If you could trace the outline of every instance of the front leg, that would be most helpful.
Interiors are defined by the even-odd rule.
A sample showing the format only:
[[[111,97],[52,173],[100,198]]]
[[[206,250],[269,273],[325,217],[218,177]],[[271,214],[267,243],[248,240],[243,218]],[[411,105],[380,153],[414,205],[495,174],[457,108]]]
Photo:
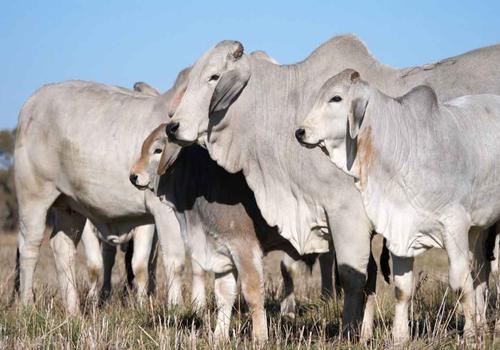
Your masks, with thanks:
[[[414,258],[399,257],[395,255],[391,254],[393,264],[394,290],[396,299],[395,314],[393,324],[393,340],[396,345],[400,345],[405,343],[410,340],[410,335],[408,321],[408,311],[409,303],[412,297],[413,291],[413,272]]]
[[[232,310],[236,297],[237,286],[236,281],[236,273],[233,271],[226,273],[215,273],[214,290],[217,306],[217,322],[213,337],[217,340],[225,340],[229,339],[229,330]]]
[[[159,203],[160,208],[157,208],[154,213],[156,227],[158,235],[158,239],[161,249],[165,271],[167,276],[168,302],[171,305],[179,305],[183,303],[182,290],[182,274],[184,269],[185,257],[185,246],[181,234],[179,223],[172,209],[166,205]]]
[[[144,225],[136,227],[133,234],[134,243],[134,247],[132,259],[132,268],[134,275],[134,281],[136,292],[137,302],[142,305],[147,295],[148,271],[148,264],[154,238],[155,230],[155,226],[151,224],[149,225]]]
[[[346,208],[346,210],[332,212],[332,216],[328,211],[328,219],[331,226],[332,237],[336,253],[340,281],[344,291],[343,322],[343,329],[347,336],[352,336],[351,332],[358,333],[362,324],[361,333],[366,340],[371,337],[372,324],[369,324],[372,317],[366,317],[366,323],[362,323],[364,313],[368,313],[373,314],[373,309],[365,309],[365,288],[367,280],[367,273],[371,249],[371,228],[368,220],[364,214],[364,210],[359,212]],[[375,303],[369,303],[368,307],[373,308]]]

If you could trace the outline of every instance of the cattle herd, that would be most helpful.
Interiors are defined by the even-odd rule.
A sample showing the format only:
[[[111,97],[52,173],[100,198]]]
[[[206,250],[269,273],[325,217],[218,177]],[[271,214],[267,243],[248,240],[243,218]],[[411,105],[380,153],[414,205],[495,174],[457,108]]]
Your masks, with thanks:
[[[15,150],[15,178],[19,207],[17,279],[20,303],[33,303],[33,277],[46,225],[53,227],[50,242],[55,258],[59,287],[68,314],[80,313],[75,270],[76,245],[84,242],[93,299],[109,295],[116,246],[131,246],[130,280],[135,286],[138,304],[154,289],[156,245],[166,274],[169,306],[185,303],[180,287],[186,253],[193,261],[191,304],[197,309],[205,308],[205,271],[213,272],[217,313],[214,337],[229,338],[231,312],[236,296],[238,279],[252,318],[252,339],[261,342],[268,338],[262,256],[275,249],[284,252],[281,266],[285,290],[280,312],[295,317],[293,289],[296,266],[301,261],[311,264],[319,255],[323,294],[333,293],[332,270],[344,291],[343,330],[358,335],[362,343],[372,338],[375,307],[376,263],[371,251],[372,235],[381,234],[392,259],[396,307],[392,331],[395,343],[409,341],[408,310],[413,291],[413,263],[416,256],[433,247],[443,248],[449,260],[449,286],[460,293],[465,318],[464,335],[471,335],[486,325],[488,283],[491,272],[499,289],[497,223],[500,210],[500,45],[482,48],[427,65],[397,69],[378,63],[356,36],[346,35],[332,38],[298,64],[281,65],[261,50],[247,54],[239,41],[221,41],[192,65],[180,72],[172,88],[163,94],[145,83],[136,83],[133,90],[86,81],[70,81],[42,86],[24,105],[20,113]],[[103,277],[101,294],[97,282]]]

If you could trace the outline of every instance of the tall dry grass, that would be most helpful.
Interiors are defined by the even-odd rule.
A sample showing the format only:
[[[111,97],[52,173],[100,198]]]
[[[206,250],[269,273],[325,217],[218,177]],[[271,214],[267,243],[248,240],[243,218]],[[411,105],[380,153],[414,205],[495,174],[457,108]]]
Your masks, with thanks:
[[[253,348],[250,335],[251,327],[250,317],[243,301],[239,299],[234,311],[230,342],[222,344],[214,342],[210,331],[214,329],[215,307],[210,290],[208,310],[195,314],[188,305],[178,308],[167,308],[164,303],[166,292],[162,286],[163,274],[159,271],[159,287],[156,295],[143,307],[138,306],[131,295],[123,292],[124,271],[121,252],[117,257],[114,275],[114,293],[107,303],[99,308],[94,302],[83,300],[87,290],[87,276],[81,250],[78,263],[79,278],[78,285],[82,299],[82,315],[77,317],[67,317],[61,307],[57,289],[54,261],[48,244],[44,244],[35,278],[36,303],[34,307],[25,309],[10,303],[15,261],[15,236],[10,234],[0,234],[0,349],[42,348],[47,349],[113,349],[136,348],[144,349],[225,348]],[[365,347],[341,336],[341,321],[342,299],[322,300],[319,296],[320,284],[317,266],[311,275],[304,269],[298,288],[298,314],[295,320],[280,318],[279,311],[281,280],[278,267],[279,254],[272,254],[266,258],[266,284],[268,319],[270,339],[266,347],[274,349],[308,349],[361,348]],[[463,325],[463,319],[458,311],[457,297],[447,289],[446,276],[446,259],[443,252],[435,249],[417,260],[417,291],[411,306],[411,325],[413,341],[404,348],[411,349],[434,348],[469,348],[471,344],[465,345],[459,331]],[[375,333],[367,348],[379,349],[392,347],[390,334],[393,306],[392,287],[386,285],[379,279]],[[493,335],[486,331],[477,337],[473,348],[492,348],[500,344]],[[185,296],[189,298],[189,279],[185,278]],[[206,284],[210,289],[211,281],[209,277]]]

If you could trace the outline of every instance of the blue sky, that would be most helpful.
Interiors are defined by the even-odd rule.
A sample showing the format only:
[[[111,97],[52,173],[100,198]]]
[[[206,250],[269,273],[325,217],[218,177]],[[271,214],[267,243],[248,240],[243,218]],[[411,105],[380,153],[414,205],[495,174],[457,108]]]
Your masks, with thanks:
[[[23,103],[37,88],[46,83],[75,79],[91,80],[128,87],[138,80],[146,81],[163,91],[169,88],[178,71],[194,62],[204,51],[223,39],[239,39],[248,51],[262,49],[282,63],[291,63],[302,59],[320,44],[336,34],[355,33],[366,43],[373,54],[383,63],[400,67],[426,63],[461,53],[475,48],[500,42],[500,1],[344,1],[193,1],[182,0],[177,3],[162,1],[91,0],[69,1],[3,1],[0,6],[0,128],[11,128],[16,125],[18,112]]]

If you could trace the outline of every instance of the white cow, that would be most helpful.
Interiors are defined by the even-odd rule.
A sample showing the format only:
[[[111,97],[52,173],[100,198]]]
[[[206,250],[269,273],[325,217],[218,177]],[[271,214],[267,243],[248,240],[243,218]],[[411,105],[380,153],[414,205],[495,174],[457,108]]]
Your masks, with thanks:
[[[433,89],[422,84],[399,98],[391,98],[361,79],[358,72],[348,69],[327,80],[320,90],[312,109],[296,132],[297,140],[309,147],[319,146],[338,167],[353,178],[361,193],[365,209],[377,232],[384,235],[394,260],[394,274],[400,277],[396,281],[396,295],[398,301],[394,331],[395,339],[407,340],[409,335],[407,321],[408,301],[412,292],[412,273],[414,257],[434,246],[446,249],[449,261],[449,282],[452,289],[463,292],[461,300],[465,315],[465,334],[484,324],[485,307],[484,296],[486,291],[490,265],[486,261],[483,250],[485,234],[480,235],[481,230],[493,225],[500,217],[500,103],[500,96],[488,94],[463,96],[440,104]],[[470,272],[471,260],[469,253],[474,259],[474,275]]]
[[[56,213],[55,228],[51,240],[51,245],[54,251],[60,289],[68,312],[75,314],[79,311],[79,302],[75,285],[74,256],[86,218],[90,218],[104,237],[125,235],[134,227],[156,222],[158,230],[158,237],[168,278],[168,302],[176,305],[182,301],[181,278],[184,264],[185,250],[175,215],[150,193],[137,191],[128,181],[128,174],[135,157],[135,152],[151,129],[163,121],[167,112],[179,101],[172,101],[173,92],[183,85],[186,77],[185,71],[179,75],[173,89],[160,96],[151,96],[121,88],[83,81],[71,81],[43,86],[27,101],[20,112],[15,151],[15,177],[19,206],[19,272],[21,299],[24,304],[30,304],[33,298],[32,281],[49,209]],[[146,271],[135,271],[136,279],[146,279]],[[203,283],[192,283],[197,287]]]

